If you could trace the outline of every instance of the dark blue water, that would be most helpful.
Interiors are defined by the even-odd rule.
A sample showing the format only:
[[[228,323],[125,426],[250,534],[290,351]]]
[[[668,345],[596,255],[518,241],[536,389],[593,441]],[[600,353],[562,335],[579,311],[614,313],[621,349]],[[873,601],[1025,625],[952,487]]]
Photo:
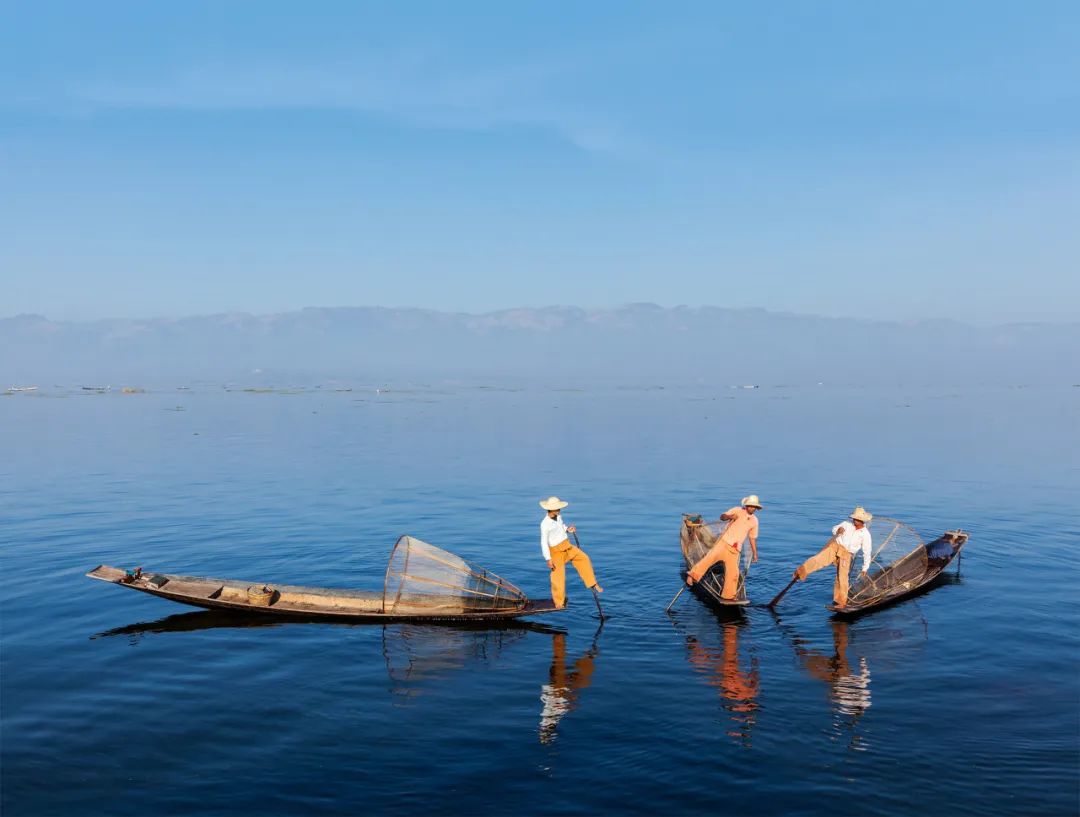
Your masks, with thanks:
[[[884,390],[845,388],[510,390],[444,387],[374,393],[374,389],[261,395],[220,390],[95,395],[57,389],[0,398],[2,449],[2,806],[4,815],[163,814],[468,814],[741,813],[772,814],[1076,814],[1080,776],[1080,597],[1077,593],[1080,389]],[[538,551],[539,499],[555,492],[573,503],[566,512],[598,568],[611,618],[600,630],[591,600],[571,575],[569,611],[505,630],[303,623],[254,627],[85,579],[82,573],[100,563],[260,581],[377,588],[394,539],[407,532],[475,560],[539,597],[547,595],[547,573]],[[760,556],[748,580],[752,601],[765,603],[855,503],[913,524],[927,539],[956,526],[972,532],[957,576],[918,599],[844,625],[829,619],[830,580],[824,571],[791,591],[773,616],[761,608],[725,620],[685,593],[671,618],[662,611],[679,586],[678,530],[682,511],[717,515],[751,490],[762,495]]]

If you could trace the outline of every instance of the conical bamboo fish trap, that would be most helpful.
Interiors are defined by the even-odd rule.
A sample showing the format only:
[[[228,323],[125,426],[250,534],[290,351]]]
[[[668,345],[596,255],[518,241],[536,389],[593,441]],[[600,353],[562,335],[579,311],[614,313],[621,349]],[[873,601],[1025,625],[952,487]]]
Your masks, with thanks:
[[[451,553],[407,535],[397,541],[389,559],[384,585],[383,600],[383,613],[390,615],[406,615],[427,614],[452,615],[468,613],[521,610],[529,601],[520,589],[498,576]]]

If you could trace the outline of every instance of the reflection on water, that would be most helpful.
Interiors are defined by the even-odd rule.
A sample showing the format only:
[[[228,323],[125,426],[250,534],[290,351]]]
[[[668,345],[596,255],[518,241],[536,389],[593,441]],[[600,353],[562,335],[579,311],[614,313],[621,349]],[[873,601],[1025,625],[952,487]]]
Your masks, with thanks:
[[[751,736],[759,708],[760,676],[757,657],[751,658],[747,670],[740,661],[739,640],[746,626],[746,619],[741,615],[720,619],[718,629],[702,628],[701,632],[693,634],[684,633],[687,658],[692,667],[706,677],[706,682],[717,690],[721,705],[730,721],[726,734],[748,749],[751,745]]]
[[[912,659],[911,648],[921,649],[927,638],[927,625],[916,604],[902,610],[898,610],[885,622],[869,618],[854,622],[833,618],[828,622],[831,633],[831,647],[825,648],[800,635],[776,616],[777,625],[789,637],[803,671],[809,676],[826,684],[831,707],[834,739],[846,737],[850,749],[864,751],[869,748],[866,730],[861,723],[863,717],[873,704],[871,664],[879,669],[898,669]]]
[[[487,664],[500,658],[506,648],[519,641],[529,632],[551,635],[565,652],[565,632],[548,626],[526,621],[501,622],[496,626],[441,625],[433,624],[375,624],[360,622],[330,622],[317,618],[307,619],[292,617],[285,619],[231,612],[202,611],[172,615],[149,622],[140,622],[110,629],[93,635],[91,639],[127,636],[130,644],[136,645],[148,634],[191,632],[214,629],[295,626],[306,624],[339,627],[382,627],[382,651],[391,685],[390,690],[397,698],[396,702],[404,705],[448,674],[471,664]],[[551,676],[555,677],[554,663]]]
[[[857,727],[859,721],[872,704],[870,684],[871,674],[866,656],[857,652],[849,656],[850,640],[849,635],[850,623],[834,619],[830,624],[832,631],[832,652],[815,649],[799,638],[794,639],[794,646],[802,667],[808,675],[827,684],[829,689],[829,698],[833,705],[834,724],[839,732],[849,734],[851,748],[866,749]]]
[[[539,729],[539,739],[542,744],[552,743],[557,738],[556,729],[563,717],[578,706],[579,692],[590,685],[598,652],[598,639],[603,627],[602,621],[588,649],[574,662],[573,667],[568,667],[566,652],[566,634],[556,632],[552,637],[552,657],[548,683],[541,686],[541,696],[542,707]]]
[[[150,622],[139,622],[110,629],[90,636],[91,640],[121,636],[129,636],[129,642],[134,646],[146,635],[174,632],[187,632],[223,628],[241,628],[274,627],[287,623],[303,623],[304,619],[290,619],[291,622],[258,614],[246,615],[242,612],[201,611],[170,615]]]
[[[431,682],[443,679],[447,674],[462,669],[468,664],[486,664],[499,659],[507,648],[521,640],[529,631],[549,633],[554,631],[544,626],[524,622],[492,629],[480,629],[425,625],[409,625],[385,626],[383,630],[383,651],[392,692],[398,704],[405,705],[435,685]]]

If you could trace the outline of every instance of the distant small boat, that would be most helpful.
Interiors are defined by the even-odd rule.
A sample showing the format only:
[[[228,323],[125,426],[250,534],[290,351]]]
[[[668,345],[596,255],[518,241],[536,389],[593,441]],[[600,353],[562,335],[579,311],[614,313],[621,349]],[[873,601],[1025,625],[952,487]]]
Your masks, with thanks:
[[[904,555],[876,567],[872,566],[865,578],[860,578],[853,582],[849,590],[848,603],[843,607],[828,605],[828,609],[840,616],[854,617],[910,597],[929,587],[959,554],[970,536],[960,529],[947,532],[930,543],[917,545]]]
[[[231,610],[271,616],[379,621],[404,619],[430,621],[495,621],[557,611],[551,599],[532,601],[511,583],[449,552],[410,536],[401,536],[391,553],[382,591],[319,588],[167,574],[99,565],[86,576],[195,607]]]
[[[719,521],[709,523],[703,522],[701,516],[684,514],[680,538],[680,545],[687,571],[702,558],[712,547],[725,528],[727,523]],[[709,604],[727,607],[738,607],[750,605],[745,586],[745,576],[748,565],[748,552],[744,550],[740,556],[741,571],[735,600],[726,599],[722,597],[724,565],[720,562],[709,569],[702,578],[691,586],[691,590]]]
[[[12,393],[33,392],[38,390],[38,386],[34,385],[30,385],[26,386],[12,386],[7,390]]]
[[[85,386],[85,385],[80,388],[85,391],[95,392],[102,393],[107,392],[111,390],[111,386]]]

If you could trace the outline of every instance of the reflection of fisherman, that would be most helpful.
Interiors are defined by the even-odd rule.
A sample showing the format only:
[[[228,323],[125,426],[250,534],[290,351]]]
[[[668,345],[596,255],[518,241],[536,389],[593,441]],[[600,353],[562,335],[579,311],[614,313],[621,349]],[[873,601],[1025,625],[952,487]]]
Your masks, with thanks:
[[[740,550],[745,540],[749,538],[753,562],[757,561],[757,538],[759,523],[754,513],[762,507],[757,494],[742,498],[741,507],[732,508],[722,514],[720,519],[728,523],[712,548],[687,572],[686,583],[691,585],[700,580],[716,562],[724,562],[724,577],[721,598],[730,601],[735,599],[738,587]]]
[[[590,649],[575,662],[572,670],[568,670],[566,663],[566,634],[557,632],[552,639],[552,659],[548,684],[541,685],[542,710],[539,731],[540,742],[545,744],[550,743],[555,739],[557,726],[560,720],[577,705],[577,693],[590,685],[594,667],[594,662],[598,649],[595,639]]]
[[[843,621],[830,621],[833,631],[834,655],[828,656],[796,646],[796,650],[809,675],[829,684],[831,697],[839,713],[859,718],[871,705],[870,674],[865,657],[859,657],[857,668],[853,668],[847,657],[848,646],[849,624]]]
[[[565,607],[566,592],[565,566],[569,562],[575,567],[586,587],[598,593],[603,592],[595,577],[591,561],[584,551],[569,542],[568,535],[575,533],[576,529],[573,525],[568,526],[563,522],[560,511],[569,505],[554,495],[538,504],[548,513],[540,524],[542,554],[551,572],[551,584],[552,598],[557,608]]]
[[[738,638],[740,625],[729,621],[723,625],[722,639],[723,643],[722,651],[718,657],[716,651],[705,646],[693,636],[687,637],[688,660],[692,666],[711,676],[710,684],[719,688],[724,707],[729,713],[735,728],[727,735],[739,738],[748,743],[758,707],[756,700],[759,693],[759,673],[756,659],[752,659],[750,672],[744,672],[739,666]]]
[[[872,540],[870,532],[866,525],[870,523],[873,517],[863,507],[856,507],[848,521],[841,522],[832,529],[833,536],[817,554],[806,561],[794,572],[794,577],[802,581],[809,575],[831,564],[836,564],[837,572],[833,594],[834,603],[838,607],[845,607],[848,599],[850,567],[854,554],[862,552],[862,565],[860,578],[868,572],[871,562]]]

